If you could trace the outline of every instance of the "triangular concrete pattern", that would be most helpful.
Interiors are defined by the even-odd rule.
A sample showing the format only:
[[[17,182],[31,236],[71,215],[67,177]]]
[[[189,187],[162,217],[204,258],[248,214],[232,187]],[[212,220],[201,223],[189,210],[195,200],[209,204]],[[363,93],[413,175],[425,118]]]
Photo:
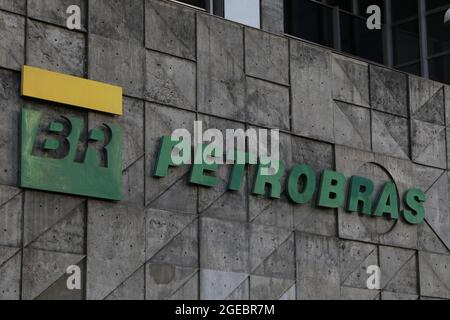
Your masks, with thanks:
[[[365,98],[363,94],[360,93],[363,91],[360,86],[361,86],[361,83],[353,81],[355,80],[349,76],[349,71],[346,65],[342,63],[340,59],[336,59],[333,55],[333,59],[337,64],[339,68],[340,74],[345,76],[345,78],[349,80],[352,83],[353,87],[358,94],[357,97],[359,98],[356,100],[359,100],[363,102],[362,106],[369,107],[370,105],[370,101],[369,103],[370,98],[368,96],[366,97]],[[367,92],[368,94],[369,90],[367,87]]]
[[[413,254],[408,260],[397,272],[385,285],[383,288],[388,291],[399,292],[411,294],[417,294],[418,285],[417,278],[417,262]]]
[[[397,107],[401,107],[403,106],[401,101],[398,100],[398,98],[392,91],[388,86],[386,86],[387,81],[381,76],[375,68],[371,68],[371,77],[373,77],[373,81],[375,81],[381,88],[381,86],[385,88],[385,90],[390,97],[391,99],[391,101],[395,101]],[[396,109],[398,108],[393,108]]]
[[[77,264],[86,257],[83,255],[79,255],[46,251],[31,249],[24,249],[23,258],[23,280],[22,278],[23,287],[22,298],[26,300],[34,299],[42,293],[63,275],[69,266]]]
[[[251,274],[269,277],[283,278],[295,280],[295,264],[294,245],[294,234],[292,233],[290,237],[270,254]]]
[[[152,209],[148,209],[146,216],[147,232],[146,247],[146,260],[148,261],[166,247],[175,237],[179,235],[190,225],[195,221],[197,221],[197,215],[192,215],[176,214],[174,213]]]
[[[421,151],[417,151],[417,150],[414,152],[415,156],[415,161],[422,163],[427,163],[427,158],[429,153],[436,155],[439,160],[442,158],[446,158],[445,152],[446,151],[441,149],[440,145],[445,145],[445,141],[446,137],[445,127],[443,127],[439,130],[435,131],[435,136],[437,136],[437,138],[432,141],[429,141],[429,143],[424,145],[424,147]],[[433,151],[438,151],[437,153]],[[442,160],[441,162],[443,162],[443,159]]]
[[[442,87],[441,89],[437,90],[429,100],[413,113],[413,117],[423,121],[434,123],[441,125],[445,125],[444,98],[444,88]]]
[[[244,273],[239,273],[220,271],[205,269],[200,270],[200,299],[215,300],[222,300],[227,298],[238,287],[248,278],[248,274]]]
[[[85,239],[86,223],[85,205],[81,204],[70,213],[64,217],[49,229],[43,233],[29,245],[30,248],[46,250],[65,253],[81,254],[85,254]]]
[[[385,121],[387,119],[381,119],[381,114],[379,113],[372,112],[372,121],[376,121],[377,127],[376,125],[373,134],[374,136],[383,137],[384,139],[383,143],[385,143],[389,146],[389,150],[397,150],[396,154],[392,155],[400,158],[404,158],[409,159],[408,153],[410,152],[408,150],[404,150],[402,146],[397,142],[397,137],[394,136],[394,134],[390,128],[390,123]],[[380,125],[383,128],[379,128]]]
[[[11,259],[20,249],[18,248],[6,247],[0,246],[0,269],[5,263],[6,265],[7,261]]]
[[[348,105],[342,102],[336,101],[335,100],[335,104],[338,106],[338,110],[345,118],[345,120],[343,119],[348,125],[347,128],[351,128],[352,132],[351,136],[353,137],[357,135],[360,146],[363,147],[365,143],[364,135],[361,131],[362,128],[359,127],[359,125],[354,117],[354,114],[352,114],[352,108],[361,108],[354,106]]]

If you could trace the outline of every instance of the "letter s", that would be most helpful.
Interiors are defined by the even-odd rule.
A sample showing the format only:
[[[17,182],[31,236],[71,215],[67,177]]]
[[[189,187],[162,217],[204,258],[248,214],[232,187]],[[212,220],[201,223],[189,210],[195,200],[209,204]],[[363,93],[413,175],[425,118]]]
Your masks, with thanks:
[[[425,194],[419,189],[411,189],[407,190],[404,196],[404,204],[409,209],[402,210],[402,214],[405,220],[410,224],[420,224],[423,220],[425,216],[425,211],[423,205],[426,199]]]

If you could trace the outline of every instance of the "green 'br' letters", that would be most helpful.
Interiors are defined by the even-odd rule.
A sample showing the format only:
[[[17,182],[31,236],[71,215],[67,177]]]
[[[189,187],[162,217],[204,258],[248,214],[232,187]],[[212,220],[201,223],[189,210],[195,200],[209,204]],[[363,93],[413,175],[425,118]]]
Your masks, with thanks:
[[[21,115],[21,156],[20,183],[21,187],[97,198],[118,201],[122,199],[122,173],[121,128],[114,124],[105,124],[86,133],[84,120],[74,117],[63,117],[56,119],[45,118],[42,112],[34,110],[23,108]]]

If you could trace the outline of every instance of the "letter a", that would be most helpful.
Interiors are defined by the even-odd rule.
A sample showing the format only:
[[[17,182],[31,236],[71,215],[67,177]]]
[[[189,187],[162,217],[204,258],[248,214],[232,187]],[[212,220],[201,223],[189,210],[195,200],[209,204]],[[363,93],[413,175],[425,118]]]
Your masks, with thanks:
[[[67,9],[66,13],[71,15],[67,18],[67,28],[71,30],[80,30],[81,28],[81,10],[79,6],[75,5],[70,5]]]
[[[367,27],[370,31],[375,29],[380,30],[381,28],[381,10],[379,6],[375,5],[372,5],[368,7],[366,12],[367,14],[371,14],[372,15],[368,17],[367,22]]]

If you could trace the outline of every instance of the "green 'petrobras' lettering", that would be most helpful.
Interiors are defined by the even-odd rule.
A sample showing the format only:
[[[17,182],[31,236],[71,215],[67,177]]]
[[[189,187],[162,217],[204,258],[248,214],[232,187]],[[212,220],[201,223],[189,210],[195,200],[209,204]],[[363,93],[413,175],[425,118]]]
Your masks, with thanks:
[[[348,184],[345,176],[338,172],[330,170],[324,170],[321,175],[316,206],[326,208],[338,208],[344,206],[348,212],[360,213],[364,215],[378,217],[387,216],[391,219],[398,220],[401,212],[401,215],[408,224],[419,224],[423,222],[425,216],[424,203],[426,199],[425,194],[419,189],[411,189],[406,191],[403,198],[403,203],[406,208],[399,213],[399,201],[397,188],[393,182],[386,182],[379,192],[376,203],[372,203],[372,198],[374,191],[374,185],[372,181],[364,177],[354,176],[349,179]],[[287,196],[294,204],[303,204],[312,201],[317,185],[315,172],[307,165],[293,165],[289,173],[286,191]],[[280,160],[278,164],[278,170],[270,175],[262,175],[262,169],[270,167],[270,161],[259,161],[252,191],[254,195],[267,196],[278,200],[282,193],[282,180],[286,172],[285,164]],[[215,163],[203,163],[203,154],[207,149],[204,146],[197,148],[196,161],[192,166],[189,183],[211,188],[217,185],[216,173],[219,166]],[[162,178],[168,175],[169,168],[180,164],[180,155],[175,152],[181,141],[171,141],[171,137],[163,137],[155,166],[154,176]],[[231,162],[231,172],[229,177],[228,186],[228,191],[239,191],[242,186],[242,180],[245,174],[245,167],[249,164],[251,155],[236,151]],[[183,146],[183,150],[190,149]],[[173,161],[173,154],[177,161]],[[238,164],[237,158],[241,160]]]

